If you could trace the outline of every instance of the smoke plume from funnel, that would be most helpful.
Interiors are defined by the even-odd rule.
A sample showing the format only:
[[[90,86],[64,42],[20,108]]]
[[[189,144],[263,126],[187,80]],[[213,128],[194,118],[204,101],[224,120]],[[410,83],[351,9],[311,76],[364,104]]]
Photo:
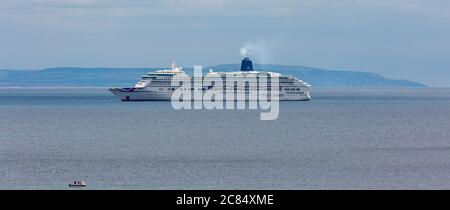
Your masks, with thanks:
[[[247,57],[247,52],[246,48],[242,47],[240,50],[240,53],[242,57]]]
[[[241,48],[240,50],[240,54],[243,58],[247,57],[251,58],[259,63],[268,63],[269,57],[266,42],[263,40],[258,40],[254,41],[249,41],[244,44]]]

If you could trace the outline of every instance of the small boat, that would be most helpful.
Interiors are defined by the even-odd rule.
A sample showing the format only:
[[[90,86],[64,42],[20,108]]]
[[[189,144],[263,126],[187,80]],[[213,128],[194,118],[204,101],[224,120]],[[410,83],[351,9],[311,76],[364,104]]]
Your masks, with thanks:
[[[85,187],[88,185],[83,181],[77,180],[72,183],[68,185],[70,186],[68,187]]]

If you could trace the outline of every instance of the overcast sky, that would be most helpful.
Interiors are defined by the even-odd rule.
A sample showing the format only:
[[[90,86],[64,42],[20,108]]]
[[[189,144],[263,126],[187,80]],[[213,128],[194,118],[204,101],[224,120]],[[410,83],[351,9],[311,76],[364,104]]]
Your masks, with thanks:
[[[412,80],[435,86],[450,86],[450,1],[446,0],[247,0],[151,0],[0,0],[0,69],[31,69],[62,66],[97,67],[156,67],[167,66],[174,60],[182,66],[236,63],[240,61],[240,49],[247,46],[254,60],[262,63],[303,65],[333,69],[371,71],[391,78]]]

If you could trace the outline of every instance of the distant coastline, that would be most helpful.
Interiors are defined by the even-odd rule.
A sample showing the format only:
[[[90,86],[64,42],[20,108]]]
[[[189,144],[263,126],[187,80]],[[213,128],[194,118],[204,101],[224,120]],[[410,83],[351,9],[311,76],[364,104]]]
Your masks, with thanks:
[[[162,68],[112,68],[114,67],[101,68],[57,67],[38,70],[6,70],[0,69],[0,87],[83,87],[90,88],[128,86],[134,85],[138,78],[150,71],[153,71]],[[294,76],[311,84],[313,88],[406,88],[419,88],[428,86],[421,83],[407,80],[393,79],[386,78],[381,75],[367,72],[326,70],[312,67],[263,64],[255,64],[255,69],[258,70],[272,71]],[[209,69],[213,69],[216,71],[232,71],[239,68],[239,64],[222,64],[224,65],[208,66],[203,68],[204,73]],[[193,67],[185,67],[184,69],[187,73],[192,74]]]

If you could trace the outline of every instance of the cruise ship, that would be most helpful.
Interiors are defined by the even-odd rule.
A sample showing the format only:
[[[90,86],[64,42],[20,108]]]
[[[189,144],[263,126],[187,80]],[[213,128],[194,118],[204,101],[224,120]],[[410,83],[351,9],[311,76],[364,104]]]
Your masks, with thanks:
[[[223,91],[223,95],[230,94],[234,94],[233,100],[258,100],[258,97],[248,97],[253,93],[257,93],[260,89],[263,80],[267,82],[265,88],[267,88],[267,96],[269,99],[274,96],[272,92],[278,94],[278,100],[303,101],[307,101],[311,99],[310,92],[310,85],[292,76],[284,76],[276,72],[258,71],[253,69],[252,61],[248,58],[243,58],[240,71],[228,72],[215,72],[211,70],[205,75],[198,78],[187,75],[182,68],[173,63],[171,69],[159,70],[147,74],[141,77],[141,79],[134,87],[128,88],[110,88],[109,90],[122,101],[157,101],[172,100],[172,95],[176,91],[180,89],[188,90],[193,95],[195,91],[199,91],[202,95],[211,89]],[[278,78],[278,87],[276,87],[276,91],[272,91],[271,78]],[[187,89],[184,85],[182,81],[173,81],[181,78],[188,78],[191,83]],[[219,79],[223,81],[221,85],[205,82],[207,78],[213,81]],[[203,100],[195,97],[188,97],[192,100]],[[236,97],[240,92],[246,97]],[[233,84],[226,80],[234,80],[234,85],[228,85]],[[224,96],[224,100],[230,99]],[[254,78],[254,80],[250,80],[247,78]],[[245,85],[236,85],[238,83]],[[243,81],[243,83],[238,82]]]

